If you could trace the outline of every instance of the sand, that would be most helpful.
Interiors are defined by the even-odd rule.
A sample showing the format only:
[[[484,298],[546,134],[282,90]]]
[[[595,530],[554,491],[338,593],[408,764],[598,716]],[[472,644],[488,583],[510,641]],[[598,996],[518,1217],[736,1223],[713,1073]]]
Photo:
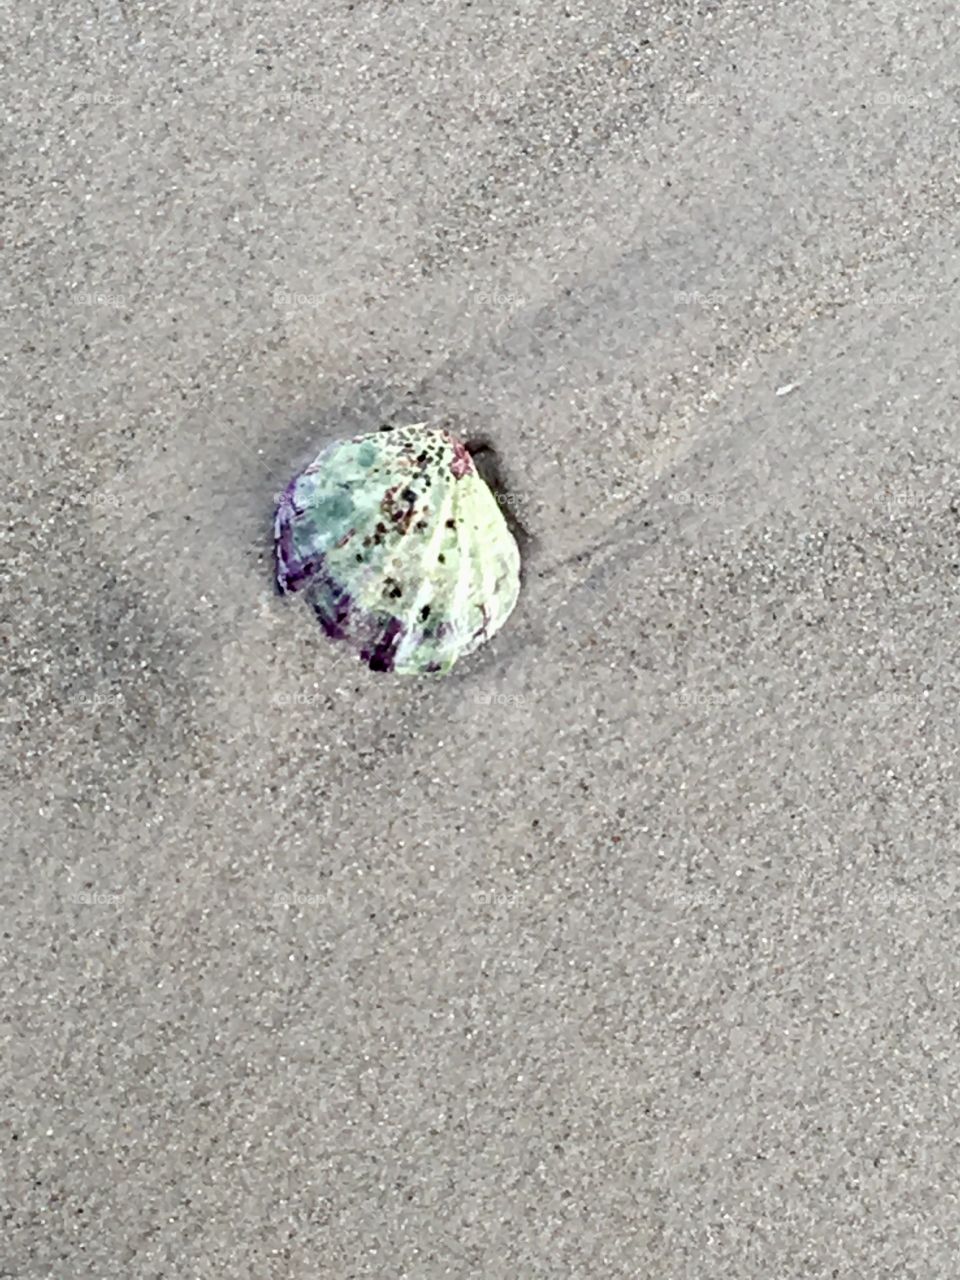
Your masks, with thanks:
[[[618,4],[607,0],[198,4],[65,3],[9,12],[4,234],[5,699],[2,993],[4,1223],[0,1275],[18,1280],[234,1280],[632,1277],[662,1280],[940,1280],[956,1271],[957,780],[958,399],[956,6],[944,0]],[[509,502],[531,532],[521,604],[500,637],[442,682],[370,674],[272,589],[270,527],[275,494],[323,442],[345,432],[427,418],[496,443]]]

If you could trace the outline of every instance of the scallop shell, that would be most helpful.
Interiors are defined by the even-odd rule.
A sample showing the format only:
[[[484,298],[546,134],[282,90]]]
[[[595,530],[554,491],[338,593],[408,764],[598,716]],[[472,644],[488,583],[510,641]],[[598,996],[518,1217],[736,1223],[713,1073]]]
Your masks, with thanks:
[[[371,669],[405,674],[446,673],[457,660],[476,650],[499,630],[514,608],[519,590],[519,551],[493,493],[479,474],[466,447],[447,431],[417,424],[389,431],[361,435],[330,445],[290,484],[280,500],[275,523],[277,578],[282,592],[304,592],[328,636],[348,643]]]

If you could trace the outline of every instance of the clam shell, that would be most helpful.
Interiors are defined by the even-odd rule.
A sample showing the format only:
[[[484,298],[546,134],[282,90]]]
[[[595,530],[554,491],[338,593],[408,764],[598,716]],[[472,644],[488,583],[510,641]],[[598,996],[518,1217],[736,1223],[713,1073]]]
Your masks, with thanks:
[[[467,448],[447,431],[418,424],[385,432],[366,434],[332,444],[292,481],[280,500],[275,522],[277,577],[282,592],[303,592],[328,636],[349,644],[371,669],[406,674],[443,673],[494,635],[509,617],[519,594],[519,551],[494,495],[478,473]]]

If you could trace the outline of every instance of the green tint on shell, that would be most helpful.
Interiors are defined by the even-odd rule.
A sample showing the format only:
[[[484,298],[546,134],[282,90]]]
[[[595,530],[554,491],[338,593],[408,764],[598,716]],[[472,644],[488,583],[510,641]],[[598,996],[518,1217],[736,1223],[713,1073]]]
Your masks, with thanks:
[[[495,497],[476,469],[466,447],[446,431],[419,424],[389,431],[362,435],[331,445],[289,485],[278,506],[275,527],[278,584],[284,592],[304,591],[326,633],[351,645],[372,669],[406,674],[443,673],[494,635],[508,618],[519,594],[519,551]]]

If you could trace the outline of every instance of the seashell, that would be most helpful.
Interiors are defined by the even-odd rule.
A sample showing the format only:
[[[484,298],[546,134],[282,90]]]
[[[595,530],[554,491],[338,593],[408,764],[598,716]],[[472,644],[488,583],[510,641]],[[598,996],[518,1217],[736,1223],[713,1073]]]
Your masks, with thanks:
[[[519,595],[519,550],[493,493],[478,472],[466,446],[445,430],[418,424],[335,442],[291,482],[281,498],[275,520],[277,579],[283,593],[303,591],[327,635],[350,645],[371,669],[406,674],[443,673],[494,635],[509,617]]]

